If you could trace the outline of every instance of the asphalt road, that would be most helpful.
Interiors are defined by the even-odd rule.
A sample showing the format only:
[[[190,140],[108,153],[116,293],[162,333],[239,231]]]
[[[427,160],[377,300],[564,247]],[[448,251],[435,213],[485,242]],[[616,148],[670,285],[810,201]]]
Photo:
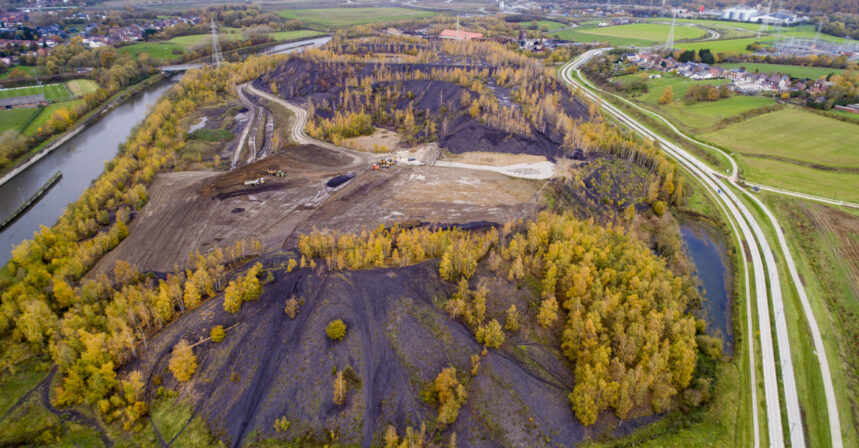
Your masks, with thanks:
[[[720,175],[667,139],[654,133],[640,123],[609,103],[605,103],[591,91],[598,89],[586,81],[580,83],[571,76],[572,71],[577,71],[590,58],[606,49],[589,51],[564,67],[560,74],[565,82],[583,87],[585,94],[600,101],[604,111],[643,136],[659,141],[666,152],[699,179],[739,226],[742,236],[750,245],[758,311],[762,360],[764,367],[764,381],[769,439],[771,447],[785,445],[776,368],[781,367],[788,424],[788,437],[793,447],[805,447],[805,440],[794,375],[778,271],[773,252],[760,226],[753,215],[732,191],[725,187]],[[803,311],[811,329],[823,379],[833,447],[842,447],[839,417],[828,365],[817,325],[780,228],[776,220],[757,198],[752,197],[765,212],[776,231],[794,283],[803,304]],[[774,312],[776,337],[778,341],[780,363],[776,363],[771,332],[769,306],[770,301]],[[729,178],[735,178],[735,172]]]

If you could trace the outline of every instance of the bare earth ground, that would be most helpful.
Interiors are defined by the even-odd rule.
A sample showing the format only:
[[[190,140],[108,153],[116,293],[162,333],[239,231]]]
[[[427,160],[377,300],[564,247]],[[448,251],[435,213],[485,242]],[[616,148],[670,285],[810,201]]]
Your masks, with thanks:
[[[367,152],[377,152],[375,146],[384,147],[383,153],[396,150],[400,144],[401,140],[399,136],[396,132],[382,128],[377,128],[373,134],[366,136],[360,136],[344,140],[344,146],[350,148]]]
[[[356,177],[339,188],[331,189],[324,184],[331,178],[342,173],[351,160],[340,153],[308,145],[293,147],[261,161],[226,173],[186,172],[159,174],[150,189],[150,201],[132,222],[129,237],[100,261],[90,275],[111,271],[117,260],[127,261],[144,271],[171,271],[186,264],[190,252],[197,250],[203,253],[215,247],[224,246],[241,239],[259,239],[269,250],[284,246],[293,247],[297,242],[297,235],[310,232],[315,228],[346,232],[407,221],[458,223],[477,221],[503,222],[524,216],[535,209],[534,199],[543,182],[512,178],[498,173],[459,168],[398,165],[376,171],[365,168],[355,172]],[[243,181],[260,177],[266,178],[266,184],[245,188]],[[276,178],[265,175],[267,169],[283,169],[287,178]]]
[[[492,152],[471,152],[459,154],[453,154],[445,152],[439,159],[444,161],[478,165],[499,166],[546,162],[546,157],[537,155],[523,154],[494,153]]]

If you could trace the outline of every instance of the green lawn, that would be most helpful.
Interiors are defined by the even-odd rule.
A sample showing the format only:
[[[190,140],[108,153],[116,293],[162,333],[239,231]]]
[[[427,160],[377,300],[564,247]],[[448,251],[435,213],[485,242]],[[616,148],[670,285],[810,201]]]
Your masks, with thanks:
[[[545,20],[537,21],[538,29],[543,27],[544,25],[547,26],[549,31],[555,30],[568,27],[568,25],[563,23]],[[530,22],[525,22],[521,25],[526,26],[530,26]]]
[[[39,108],[19,108],[15,109],[6,109],[0,110],[0,133],[10,129],[14,129],[20,132],[25,124],[31,120],[33,116],[39,113]]]
[[[748,181],[835,198],[854,201],[859,200],[859,175],[842,169],[847,168],[855,170],[859,167],[859,126],[794,108],[789,108],[758,116],[702,136],[706,139],[739,153]],[[814,168],[807,164],[815,164],[830,168],[826,170]]]
[[[41,86],[34,86],[18,88],[6,89],[0,90],[0,98],[9,98],[21,96],[34,95],[44,93],[46,99],[68,98],[72,96],[64,83],[60,83]]]
[[[575,29],[562,31],[550,34],[555,37],[576,42],[594,42],[592,41],[607,42],[613,46],[621,47],[632,46],[648,46],[654,43],[653,41],[632,38],[614,37],[601,36],[581,31],[577,28]]]
[[[86,79],[79,79],[77,80],[73,80],[66,83],[70,91],[76,96],[82,96],[89,93],[95,92],[99,87],[95,81]]]
[[[340,8],[318,9],[292,9],[282,10],[277,13],[284,18],[301,20],[307,26],[314,26],[326,29],[335,27],[410,19],[432,17],[439,14],[435,12],[395,7],[381,7],[379,8]]]
[[[815,79],[832,74],[841,74],[846,70],[840,69],[805,66],[778,64],[750,63],[733,63],[731,64],[722,64],[721,67],[729,69],[744,67],[748,71],[753,72],[757,71],[763,73],[778,73],[787,74],[795,78],[804,78]]]

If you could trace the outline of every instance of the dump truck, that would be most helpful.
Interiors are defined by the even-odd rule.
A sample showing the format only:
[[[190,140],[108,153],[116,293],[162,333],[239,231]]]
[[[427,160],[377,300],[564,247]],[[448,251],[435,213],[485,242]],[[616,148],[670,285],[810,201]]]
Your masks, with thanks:
[[[245,181],[244,184],[246,186],[253,186],[260,185],[265,183],[265,179],[261,177],[261,178],[249,180]]]

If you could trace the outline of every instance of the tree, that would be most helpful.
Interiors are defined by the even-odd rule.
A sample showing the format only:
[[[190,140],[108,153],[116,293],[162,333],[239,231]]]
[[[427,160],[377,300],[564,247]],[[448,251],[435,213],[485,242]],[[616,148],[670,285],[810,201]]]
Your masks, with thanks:
[[[666,206],[664,202],[662,201],[656,201],[652,204],[652,208],[654,212],[657,216],[662,216],[665,212]]]
[[[183,382],[188,381],[197,369],[196,358],[188,342],[182,339],[174,346],[168,366],[174,376],[178,381]]]
[[[342,370],[338,370],[335,379],[333,386],[333,400],[336,405],[340,406],[344,403],[348,393],[347,388],[347,383],[344,377]]]
[[[346,336],[347,328],[346,324],[342,320],[338,319],[329,323],[326,329],[326,333],[329,339],[339,341],[343,339]]]
[[[234,313],[238,312],[240,310],[242,302],[242,294],[239,285],[234,281],[230,281],[225,291],[224,298],[224,308],[227,312]]]
[[[201,295],[199,290],[195,282],[188,280],[185,284],[185,289],[183,299],[186,308],[193,309],[199,306]]]
[[[459,381],[456,376],[457,372],[455,368],[451,366],[443,369],[435,379],[433,385],[433,393],[439,405],[438,415],[438,419],[441,423],[452,424],[457,418],[459,409],[465,402],[467,398],[467,394],[464,387]]]
[[[479,327],[476,335],[477,340],[485,344],[489,348],[497,348],[504,342],[505,336],[500,324],[497,320],[493,319],[484,326],[482,325]]]
[[[557,301],[554,296],[550,296],[543,300],[540,307],[537,318],[540,325],[545,328],[550,327],[558,317],[558,306]]]
[[[224,329],[222,325],[218,325],[213,327],[210,334],[212,342],[221,342],[225,338],[226,334]]]
[[[659,100],[659,104],[665,105],[671,103],[673,100],[673,90],[671,86],[669,84],[664,90],[662,95]]]
[[[286,302],[284,312],[291,318],[289,319],[294,319],[298,312],[300,306],[300,302],[295,296],[291,296]]]
[[[518,312],[515,304],[511,304],[511,305],[506,312],[506,319],[504,329],[510,331],[515,332],[519,330],[520,326],[518,320]]]

